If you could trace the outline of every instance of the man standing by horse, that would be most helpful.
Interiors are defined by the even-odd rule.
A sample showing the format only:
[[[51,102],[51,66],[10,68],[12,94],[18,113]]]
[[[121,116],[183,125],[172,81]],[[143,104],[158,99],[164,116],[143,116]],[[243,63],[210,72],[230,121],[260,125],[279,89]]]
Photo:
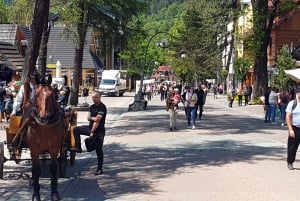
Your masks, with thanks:
[[[96,151],[98,159],[98,167],[96,172],[94,174],[99,175],[103,174],[102,168],[103,164],[103,145],[105,133],[105,122],[107,111],[106,105],[101,102],[101,94],[98,92],[94,91],[92,94],[92,99],[94,103],[90,106],[87,119],[89,121],[89,125],[78,126],[74,128],[73,132],[74,134],[75,140],[75,144],[76,148],[73,150],[79,153],[81,153],[82,152],[80,135],[84,135],[89,136],[93,138],[97,141]]]

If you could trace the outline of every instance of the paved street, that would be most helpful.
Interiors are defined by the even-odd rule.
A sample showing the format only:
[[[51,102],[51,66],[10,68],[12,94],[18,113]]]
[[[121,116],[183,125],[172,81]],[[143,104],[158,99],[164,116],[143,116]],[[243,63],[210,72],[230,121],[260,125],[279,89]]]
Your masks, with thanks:
[[[163,201],[299,201],[300,191],[300,182],[293,181],[299,176],[300,164],[297,160],[295,164],[296,170],[290,172],[286,166],[286,150],[287,128],[276,125],[267,124],[263,122],[263,111],[262,106],[246,106],[238,107],[236,102],[232,108],[228,108],[226,97],[221,95],[217,100],[209,94],[204,110],[203,119],[197,121],[197,130],[187,129],[184,114],[181,107],[178,119],[178,130],[174,132],[169,131],[168,113],[157,95],[149,102],[148,110],[137,112],[127,112],[127,108],[121,110],[122,112],[111,117],[107,126],[107,135],[105,139],[104,151],[105,155],[104,175],[98,176],[92,175],[96,168],[96,158],[94,152],[90,153],[85,152],[76,157],[75,166],[68,168],[67,178],[59,179],[59,189],[62,200],[71,201],[148,201],[152,200]],[[0,200],[30,200],[32,191],[27,182],[30,174],[27,170],[30,166],[24,162],[23,166],[15,165],[5,172],[5,178],[0,183]],[[45,175],[41,180],[41,191],[43,200],[49,200],[49,179]],[[83,111],[78,118],[79,123],[85,121],[86,115]],[[124,100],[126,105],[132,102],[133,98]],[[112,111],[118,111],[116,106]]]

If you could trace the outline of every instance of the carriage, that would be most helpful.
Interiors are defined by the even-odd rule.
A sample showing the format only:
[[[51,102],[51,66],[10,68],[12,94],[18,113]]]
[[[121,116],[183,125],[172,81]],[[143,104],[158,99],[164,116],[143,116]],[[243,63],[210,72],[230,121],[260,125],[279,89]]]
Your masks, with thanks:
[[[32,159],[25,158],[23,159],[21,156],[22,151],[28,149],[27,145],[26,140],[22,140],[18,150],[13,149],[12,142],[17,132],[20,127],[21,121],[22,116],[11,116],[8,127],[6,129],[6,141],[0,143],[0,179],[3,179],[4,163],[8,160],[15,160],[16,163],[18,163],[22,160],[30,160]],[[69,159],[66,161],[59,160],[59,169],[60,177],[64,177],[66,172],[67,162],[68,160],[71,167],[74,163],[75,159],[75,152],[71,149],[75,147],[75,141],[73,133],[73,129],[77,124],[77,111],[72,109],[70,110],[65,110],[65,115],[69,123],[68,128],[68,132],[67,137],[65,141],[66,149],[69,153],[69,154],[60,158]],[[47,153],[45,153],[40,156],[40,160],[48,160]],[[6,158],[4,154],[5,145],[9,153],[9,158]],[[17,155],[15,151],[19,151]],[[18,156],[21,157],[22,158],[18,158]],[[68,152],[65,152],[66,155]]]
[[[51,186],[51,200],[54,201],[60,200],[57,190],[57,162],[58,164],[59,176],[64,177],[66,173],[66,169],[68,164],[68,155],[69,157],[70,165],[74,165],[75,156],[75,152],[71,149],[75,147],[75,141],[73,133],[73,129],[77,124],[77,110],[73,109],[69,107],[62,110],[55,100],[53,89],[49,86],[40,85],[35,91],[36,95],[35,102],[27,107],[27,110],[23,109],[23,117],[18,116],[14,116],[10,118],[9,126],[6,130],[6,143],[0,143],[0,178],[3,178],[4,163],[8,160],[13,160],[17,163],[24,159],[21,156],[22,150],[26,149],[30,150],[30,157],[32,168],[32,177],[31,181],[34,191],[32,198],[33,201],[41,201],[39,190],[40,190],[39,179],[41,172],[40,161],[50,160]],[[9,152],[9,159],[5,158],[4,153],[4,145],[6,145]],[[23,102],[23,107],[27,102]]]

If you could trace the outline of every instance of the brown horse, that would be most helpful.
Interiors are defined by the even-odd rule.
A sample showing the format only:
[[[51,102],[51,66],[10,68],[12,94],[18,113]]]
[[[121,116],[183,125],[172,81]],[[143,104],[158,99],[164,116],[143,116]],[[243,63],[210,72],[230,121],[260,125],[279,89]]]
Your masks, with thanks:
[[[32,112],[31,113],[31,119],[32,119],[28,125],[27,131],[24,137],[25,140],[31,153],[32,165],[32,183],[34,191],[32,198],[32,201],[40,201],[40,190],[39,179],[41,172],[39,156],[44,153],[49,153],[51,158],[50,170],[51,174],[51,200],[54,201],[60,200],[58,191],[57,190],[58,181],[57,176],[57,165],[58,157],[63,160],[64,158],[66,161],[66,149],[64,145],[65,140],[67,133],[68,128],[67,121],[62,112],[59,105],[56,101],[54,96],[54,92],[50,86],[44,86],[40,85],[36,90],[36,96]]]

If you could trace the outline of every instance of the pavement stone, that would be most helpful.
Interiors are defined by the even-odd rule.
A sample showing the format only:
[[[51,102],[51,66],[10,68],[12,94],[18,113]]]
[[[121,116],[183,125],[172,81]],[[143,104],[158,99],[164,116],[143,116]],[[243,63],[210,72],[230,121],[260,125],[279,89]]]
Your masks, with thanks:
[[[75,166],[69,168],[67,178],[59,180],[59,189],[62,199],[68,201],[148,201],[152,200],[163,201],[277,201],[294,201],[299,200],[300,192],[295,189],[300,189],[300,184],[293,179],[299,175],[300,166],[297,159],[294,171],[289,171],[286,166],[286,150],[287,128],[279,125],[272,125],[264,123],[264,113],[262,105],[237,106],[236,101],[230,109],[226,96],[218,96],[218,99],[214,99],[212,94],[209,94],[204,108],[203,119],[197,121],[195,130],[187,128],[182,104],[180,107],[177,130],[170,133],[168,115],[164,104],[157,95],[149,102],[147,110],[135,112],[125,112],[111,120],[104,144],[104,175],[97,176],[93,175],[96,165],[96,154],[84,152],[77,157]],[[9,181],[4,181],[9,188],[0,187],[0,195],[5,195],[5,191],[12,190],[17,192],[14,197],[5,200],[20,200],[24,196],[31,193],[31,187],[9,186]],[[81,111],[77,122],[84,122],[87,114]],[[41,184],[48,185],[48,178],[42,178]],[[47,189],[42,190],[47,196]],[[45,200],[50,198],[45,196]]]

